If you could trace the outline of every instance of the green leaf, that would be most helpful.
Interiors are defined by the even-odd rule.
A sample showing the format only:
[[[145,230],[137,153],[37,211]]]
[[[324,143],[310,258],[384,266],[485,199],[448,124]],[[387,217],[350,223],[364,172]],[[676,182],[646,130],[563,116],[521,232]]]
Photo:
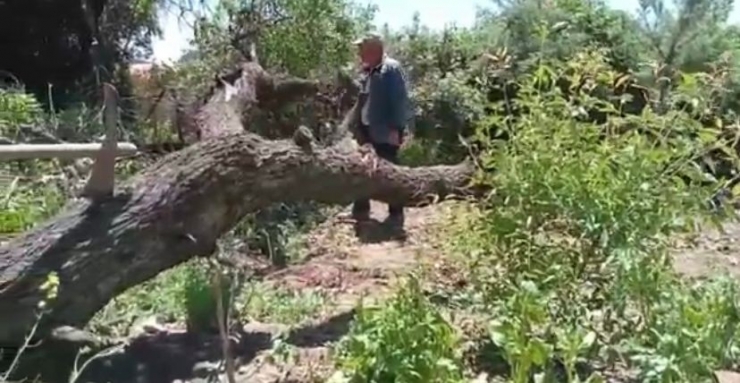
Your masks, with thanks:
[[[528,348],[529,356],[534,364],[538,366],[542,366],[549,360],[551,356],[550,354],[551,346],[536,338],[532,338]]]
[[[583,338],[579,347],[582,350],[588,349],[592,347],[596,340],[597,336],[597,334],[593,331],[589,331]]]

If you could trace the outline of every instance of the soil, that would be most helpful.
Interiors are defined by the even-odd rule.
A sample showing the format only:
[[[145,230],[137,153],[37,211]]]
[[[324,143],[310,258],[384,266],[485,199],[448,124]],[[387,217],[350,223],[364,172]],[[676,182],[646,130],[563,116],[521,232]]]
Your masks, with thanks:
[[[348,332],[354,308],[360,299],[381,300],[389,294],[399,277],[423,265],[431,265],[437,273],[447,274],[446,280],[454,283],[455,271],[447,266],[439,250],[434,247],[435,226],[455,203],[446,202],[421,208],[407,208],[404,230],[392,231],[382,225],[386,209],[384,204],[373,202],[371,220],[360,223],[348,218],[348,210],[322,224],[309,235],[307,256],[303,262],[265,276],[265,282],[286,288],[301,290],[320,290],[333,298],[332,306],[318,316],[296,328],[274,323],[248,323],[233,340],[238,366],[236,380],[241,383],[286,382],[324,382],[332,372],[331,345]],[[84,382],[202,382],[219,381],[220,339],[217,335],[196,337],[179,330],[168,330],[162,333],[144,336],[134,340],[123,352],[93,364],[86,375]],[[740,224],[733,223],[726,226],[724,233],[711,229],[691,240],[683,241],[676,251],[676,267],[679,272],[694,277],[722,272],[740,277]],[[282,360],[272,350],[280,334],[287,334],[286,340],[294,352],[289,360]],[[461,325],[465,333],[473,337],[479,326],[473,322]],[[625,381],[614,377],[611,382]],[[220,381],[225,382],[225,378],[221,373]]]
[[[674,266],[678,272],[689,277],[698,278],[721,274],[725,274],[735,277],[740,277],[740,222],[731,222],[724,225],[721,230],[712,228],[703,231],[696,238],[692,238],[677,245],[674,255]]]

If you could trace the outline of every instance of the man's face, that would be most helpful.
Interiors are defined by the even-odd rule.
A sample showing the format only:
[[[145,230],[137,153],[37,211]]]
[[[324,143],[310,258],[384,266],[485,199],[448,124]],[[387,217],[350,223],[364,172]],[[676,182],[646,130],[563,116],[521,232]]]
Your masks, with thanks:
[[[359,45],[359,56],[363,64],[368,65],[373,65],[379,62],[381,56],[381,52],[380,48],[378,44],[370,43],[364,43]]]

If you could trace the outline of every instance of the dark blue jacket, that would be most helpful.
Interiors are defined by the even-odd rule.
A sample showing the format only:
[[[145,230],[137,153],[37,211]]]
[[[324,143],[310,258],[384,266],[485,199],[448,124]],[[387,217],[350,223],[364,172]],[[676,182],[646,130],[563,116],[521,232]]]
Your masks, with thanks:
[[[389,136],[391,127],[398,130],[402,134],[409,118],[409,100],[406,76],[399,62],[386,56],[382,63],[368,72],[362,82],[362,91],[368,94],[361,112],[361,122],[367,126],[370,140],[375,143],[388,143]]]

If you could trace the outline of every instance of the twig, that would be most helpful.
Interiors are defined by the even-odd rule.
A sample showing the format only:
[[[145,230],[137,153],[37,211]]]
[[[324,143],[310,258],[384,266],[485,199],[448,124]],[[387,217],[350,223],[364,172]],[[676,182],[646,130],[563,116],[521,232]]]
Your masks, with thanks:
[[[39,313],[36,321],[30,332],[26,337],[22,346],[17,351],[11,364],[2,377],[3,382],[9,381],[8,380],[13,371],[16,369],[21,357],[25,350],[29,348],[31,341],[37,330],[42,318],[43,313]]]
[[[226,320],[225,309],[223,305],[222,283],[221,268],[217,266],[215,266],[214,281],[213,285],[215,290],[216,303],[217,307],[217,317],[219,332],[221,340],[222,350],[223,357],[225,361],[226,372],[227,378],[229,383],[236,383],[234,361],[230,352],[230,343],[229,332],[226,325]]]
[[[89,365],[93,361],[105,356],[107,356],[117,351],[125,346],[125,343],[117,345],[101,350],[86,360],[80,368],[77,367],[79,363],[79,358],[82,353],[78,352],[75,358],[73,369],[69,379],[69,383],[74,383],[78,380],[82,373]]]

